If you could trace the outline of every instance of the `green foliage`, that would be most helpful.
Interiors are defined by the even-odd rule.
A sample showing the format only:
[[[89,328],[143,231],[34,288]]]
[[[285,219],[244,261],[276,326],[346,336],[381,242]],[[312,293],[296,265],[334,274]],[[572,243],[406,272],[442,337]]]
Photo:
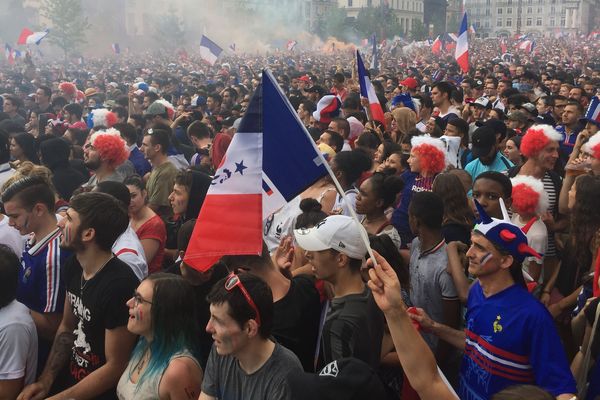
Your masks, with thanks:
[[[332,7],[320,18],[316,21],[313,32],[323,39],[327,39],[329,37],[334,37],[340,40],[347,40],[352,36],[353,26],[347,23],[346,12],[344,9],[337,7]]]
[[[428,35],[428,30],[423,23],[423,22],[417,19],[414,19],[412,23],[412,28],[410,32],[410,37],[414,40],[420,41],[426,39]]]
[[[185,28],[184,21],[176,15],[176,11],[171,4],[169,8],[168,12],[165,16],[157,18],[156,23],[157,30],[155,36],[156,39],[166,47],[180,47],[184,45],[186,40],[185,35]]]
[[[77,54],[82,47],[87,43],[86,36],[86,32],[90,26],[87,19],[83,14],[81,0],[43,0],[42,6],[40,10],[40,15],[50,21],[50,34],[44,39],[64,50],[65,57],[70,54]]]
[[[362,37],[369,37],[372,33],[377,33],[378,39],[391,38],[401,33],[401,29],[400,25],[393,12],[389,7],[383,6],[376,7],[367,7],[360,10],[356,19],[356,30],[361,33]]]

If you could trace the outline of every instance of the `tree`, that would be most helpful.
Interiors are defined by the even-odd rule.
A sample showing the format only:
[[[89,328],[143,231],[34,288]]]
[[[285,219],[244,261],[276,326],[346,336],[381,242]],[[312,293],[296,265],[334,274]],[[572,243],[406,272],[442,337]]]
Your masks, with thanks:
[[[155,36],[157,40],[167,47],[171,47],[173,46],[180,47],[184,45],[186,40],[185,35],[185,28],[184,21],[178,16],[174,7],[170,5],[167,14],[163,17],[158,17],[156,21],[156,31]]]
[[[372,7],[365,7],[360,10],[356,19],[356,30],[361,33],[363,37],[367,37],[374,33],[377,33],[379,39],[391,38],[400,33],[401,29],[399,22],[391,9],[387,6],[383,5],[384,6]]]
[[[43,0],[42,6],[40,10],[40,15],[50,21],[51,32],[46,39],[51,43],[54,44],[63,50],[65,58],[70,54],[78,53],[81,48],[87,43],[86,36],[86,31],[90,26],[87,19],[83,14],[83,9],[81,5],[81,0]]]
[[[413,19],[412,26],[410,33],[411,38],[414,40],[420,41],[425,39],[428,35],[428,31],[422,21],[417,19]]]
[[[349,24],[346,16],[346,11],[338,7],[331,7],[325,12],[323,16],[319,17],[315,23],[313,31],[320,37],[323,39],[327,39],[329,37],[334,37],[340,40],[348,40],[351,34],[352,28],[353,30],[352,24]]]

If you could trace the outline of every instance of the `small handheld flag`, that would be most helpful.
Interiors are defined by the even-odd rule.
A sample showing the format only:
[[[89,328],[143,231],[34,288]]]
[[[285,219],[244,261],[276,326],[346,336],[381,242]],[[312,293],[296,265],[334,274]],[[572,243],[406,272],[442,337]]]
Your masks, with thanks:
[[[385,121],[383,109],[378,99],[374,88],[368,76],[358,49],[356,53],[357,57],[357,61],[360,90],[361,97],[367,98],[369,101],[370,110],[372,119],[380,122],[385,125]]]
[[[289,40],[287,43],[286,47],[288,51],[293,51],[293,50],[296,46],[297,45],[297,41],[293,40]]]
[[[467,21],[467,13],[465,12],[463,16],[462,22],[460,28],[459,35],[456,43],[455,56],[456,61],[464,74],[465,73],[468,72],[469,68],[468,42]]]
[[[114,53],[115,54],[120,54],[120,47],[118,43],[112,43],[111,46]]]
[[[202,35],[200,45],[200,55],[202,59],[208,62],[211,66],[215,64],[223,49],[214,42],[204,35]]]
[[[29,28],[24,28],[21,33],[17,41],[17,44],[22,45],[34,44],[39,45],[42,39],[46,37],[49,33],[49,29],[39,32],[34,32],[28,29]]]

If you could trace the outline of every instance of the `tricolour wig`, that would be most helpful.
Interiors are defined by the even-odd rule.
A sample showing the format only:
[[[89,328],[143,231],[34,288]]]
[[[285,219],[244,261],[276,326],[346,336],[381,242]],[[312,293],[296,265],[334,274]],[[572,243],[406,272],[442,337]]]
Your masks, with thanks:
[[[426,136],[418,136],[411,139],[412,150],[419,158],[422,171],[436,174],[442,172],[446,167],[446,150],[443,142],[439,139]]]
[[[64,93],[70,96],[75,97],[76,93],[77,93],[77,89],[76,85],[71,82],[63,82],[59,84],[59,89]]]
[[[532,157],[538,154],[549,144],[553,141],[560,141],[562,137],[560,133],[555,130],[551,125],[536,125],[528,129],[522,139],[520,150],[525,157]]]
[[[513,211],[519,214],[534,214],[539,215],[547,210],[549,205],[549,200],[547,192],[544,190],[544,186],[542,181],[531,176],[520,175],[511,179],[512,187],[512,207]]]
[[[591,137],[587,143],[583,145],[583,150],[588,153],[592,156],[597,159],[600,159],[600,134],[597,133]]]
[[[129,157],[129,152],[125,140],[121,138],[120,133],[115,129],[111,128],[106,130],[95,132],[90,138],[91,145],[94,146],[99,153],[101,160],[106,161],[111,167],[116,167],[122,164]]]
[[[92,117],[93,127],[100,126],[105,126],[111,128],[117,121],[117,115],[107,109],[96,109],[92,111]]]

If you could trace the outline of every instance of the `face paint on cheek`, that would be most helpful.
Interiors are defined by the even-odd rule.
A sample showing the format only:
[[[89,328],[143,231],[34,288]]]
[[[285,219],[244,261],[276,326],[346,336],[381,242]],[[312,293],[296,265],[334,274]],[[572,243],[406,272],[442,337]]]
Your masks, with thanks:
[[[143,311],[141,309],[137,308],[135,312],[135,316],[136,320],[141,321],[139,322],[143,321]]]
[[[69,243],[71,238],[71,234],[70,227],[66,227],[63,229],[63,233],[64,241],[65,243]]]
[[[479,264],[483,267],[493,256],[492,253],[487,253],[487,254],[483,256],[480,260]]]

